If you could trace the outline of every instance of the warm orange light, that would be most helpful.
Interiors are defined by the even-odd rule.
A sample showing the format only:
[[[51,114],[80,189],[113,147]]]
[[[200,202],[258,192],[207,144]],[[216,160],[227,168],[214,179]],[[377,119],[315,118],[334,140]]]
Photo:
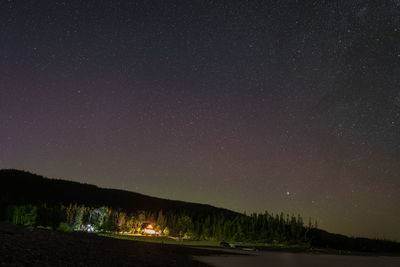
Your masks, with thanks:
[[[150,223],[147,227],[147,228],[152,229],[153,229],[153,227]]]

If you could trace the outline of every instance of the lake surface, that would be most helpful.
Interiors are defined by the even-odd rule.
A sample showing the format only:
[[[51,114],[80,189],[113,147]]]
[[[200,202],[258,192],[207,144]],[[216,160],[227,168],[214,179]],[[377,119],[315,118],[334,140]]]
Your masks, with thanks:
[[[255,252],[244,252],[248,256],[238,255],[204,256],[195,256],[195,260],[218,267],[237,267],[241,266],[252,267],[262,266],[285,267],[291,266],[302,267],[320,266],[329,267],[391,267],[400,267],[400,257],[390,257],[382,256],[378,257],[366,256],[325,255],[323,255],[300,253],[272,252],[263,252],[257,251]]]

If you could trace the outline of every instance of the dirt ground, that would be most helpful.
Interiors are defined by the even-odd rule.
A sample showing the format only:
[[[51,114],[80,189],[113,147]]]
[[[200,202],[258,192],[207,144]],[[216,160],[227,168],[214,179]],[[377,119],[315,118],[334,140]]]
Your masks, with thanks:
[[[114,239],[81,232],[67,233],[43,229],[39,229],[31,227],[27,227],[0,222],[0,266],[114,266],[209,266],[193,260],[193,256],[200,256],[222,254],[221,251],[215,251],[203,249],[199,249],[175,245],[160,244]]]

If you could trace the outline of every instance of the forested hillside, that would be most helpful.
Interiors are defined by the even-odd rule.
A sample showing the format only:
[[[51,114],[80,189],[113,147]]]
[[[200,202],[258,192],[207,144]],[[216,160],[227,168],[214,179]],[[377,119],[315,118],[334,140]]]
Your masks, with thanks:
[[[18,224],[32,225],[62,230],[87,230],[115,232],[141,233],[146,223],[152,223],[157,234],[190,238],[195,239],[206,239],[232,241],[245,241],[262,243],[285,244],[298,244],[346,250],[356,250],[374,252],[393,252],[400,251],[399,243],[389,241],[360,238],[351,238],[341,235],[331,234],[317,228],[315,223],[310,220],[304,221],[300,215],[271,214],[267,212],[260,214],[253,214],[249,216],[228,210],[207,205],[162,199],[122,190],[104,189],[91,185],[62,180],[50,179],[27,172],[15,170],[0,170],[0,215],[2,220],[6,220]]]

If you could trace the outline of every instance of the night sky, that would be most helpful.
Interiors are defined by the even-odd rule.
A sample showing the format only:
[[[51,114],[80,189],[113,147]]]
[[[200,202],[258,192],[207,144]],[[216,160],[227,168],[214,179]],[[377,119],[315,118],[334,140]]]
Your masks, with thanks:
[[[338,233],[400,240],[400,0],[355,0],[349,1],[316,0],[182,1],[107,1],[103,0],[59,1],[8,0],[0,2],[0,168],[17,168],[48,176],[133,191],[160,197],[209,204],[242,212],[281,212],[300,214],[318,219],[319,227]]]

